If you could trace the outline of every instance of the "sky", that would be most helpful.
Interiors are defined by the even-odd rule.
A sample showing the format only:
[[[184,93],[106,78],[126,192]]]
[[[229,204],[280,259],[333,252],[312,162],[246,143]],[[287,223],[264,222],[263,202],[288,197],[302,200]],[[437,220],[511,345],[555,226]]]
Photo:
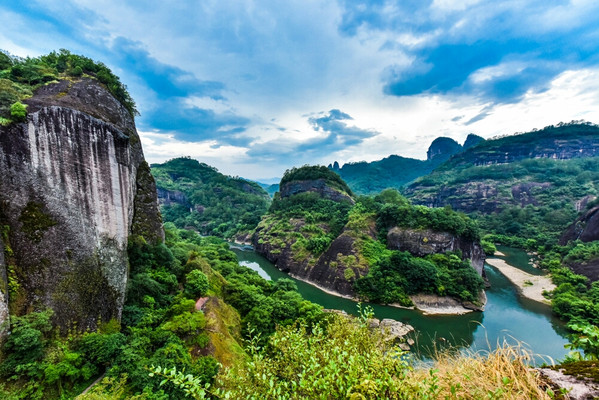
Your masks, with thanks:
[[[135,118],[147,161],[154,163],[185,155],[217,167],[224,174],[265,181],[282,176],[285,170],[294,166],[379,160],[392,154],[423,159],[434,137],[448,136],[462,143],[470,132],[488,138],[576,120],[599,123],[599,3],[595,0],[399,0],[189,0],[167,1],[143,0],[25,0],[0,2],[0,48],[14,55],[35,57],[63,48],[107,64],[127,86],[141,115]]]

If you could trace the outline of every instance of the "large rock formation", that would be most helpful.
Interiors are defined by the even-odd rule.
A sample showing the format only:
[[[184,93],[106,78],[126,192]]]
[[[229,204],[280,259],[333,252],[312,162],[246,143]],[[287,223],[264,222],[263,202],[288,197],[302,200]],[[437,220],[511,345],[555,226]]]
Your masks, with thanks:
[[[99,319],[105,321],[120,317],[124,301],[128,270],[127,244],[130,233],[141,234],[150,242],[160,242],[163,237],[153,178],[145,161],[132,115],[95,79],[86,78],[76,81],[67,80],[44,86],[25,102],[29,105],[27,122],[0,127],[0,222],[2,226],[4,257],[0,258],[0,277],[4,278],[2,296],[10,298],[9,305],[12,313],[18,314],[47,307],[55,311],[55,323],[64,328],[76,323],[79,329],[94,328]],[[0,319],[7,319],[3,310],[6,302],[0,307]]]
[[[414,255],[421,257],[431,254],[460,251],[464,259],[469,259],[473,268],[477,271],[479,275],[484,276],[484,265],[485,255],[481,246],[478,242],[467,240],[447,232],[438,232],[428,229],[412,229],[408,228],[394,227],[387,233],[387,248],[394,250],[407,251]]]
[[[444,161],[448,159],[453,155],[458,153],[462,151],[462,146],[455,141],[455,140],[448,137],[438,137],[432,142],[427,151],[427,160],[430,161],[434,160],[439,161]]]
[[[309,180],[293,181],[285,183],[280,186],[280,195],[282,199],[299,193],[310,192],[318,193],[321,197],[336,201],[347,201],[353,204],[354,200],[347,193],[336,188],[327,183],[324,179],[317,179],[313,180]]]
[[[361,204],[351,211],[349,206],[355,202],[348,193],[340,190],[332,179],[320,178],[311,180],[305,179],[297,180],[289,179],[281,185],[280,198],[275,198],[273,205],[274,210],[283,210],[289,207],[297,207],[297,212],[288,214],[275,211],[265,216],[257,227],[252,239],[252,243],[256,251],[263,255],[279,269],[321,288],[346,296],[356,297],[354,286],[356,280],[367,275],[371,266],[367,247],[378,241],[379,234],[376,221],[376,213],[366,211]],[[419,258],[434,253],[459,252],[464,259],[469,259],[473,267],[480,276],[484,276],[484,253],[480,244],[446,232],[438,232],[427,229],[419,230],[395,227],[389,230],[387,238],[387,249],[407,251]],[[345,221],[345,226],[334,228],[333,219],[316,219],[315,214],[322,211],[314,210],[306,214],[302,214],[303,207],[310,207],[304,202],[321,201],[317,198],[335,201],[338,206],[347,205],[346,212],[354,216]],[[324,205],[328,213],[336,214],[335,207]],[[309,174],[300,168],[296,174],[304,176]],[[309,193],[306,199],[300,199],[298,194]],[[312,251],[324,240],[325,244],[317,250]],[[298,195],[296,200],[290,199]]]
[[[594,206],[584,213],[564,231],[559,241],[560,245],[565,245],[570,241],[580,240],[583,242],[589,242],[599,240],[599,206]],[[583,275],[593,281],[599,280],[599,258],[594,258],[581,263],[569,263],[568,265],[575,273]]]

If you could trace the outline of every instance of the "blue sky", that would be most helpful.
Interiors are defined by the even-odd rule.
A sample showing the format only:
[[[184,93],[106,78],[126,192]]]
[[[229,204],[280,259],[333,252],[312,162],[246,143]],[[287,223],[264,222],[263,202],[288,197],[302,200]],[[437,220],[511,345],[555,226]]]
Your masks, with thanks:
[[[142,114],[136,119],[147,160],[158,163],[183,154],[215,166],[225,173],[254,179],[280,177],[286,168],[305,164],[377,160],[394,153],[424,159],[428,145],[437,136],[448,136],[462,142],[471,131],[486,138],[578,119],[599,123],[599,2],[587,0],[566,1],[538,0],[468,0],[346,1],[180,0],[176,2],[85,0],[0,2],[0,48],[20,56],[37,56],[62,47],[106,63],[126,83]]]

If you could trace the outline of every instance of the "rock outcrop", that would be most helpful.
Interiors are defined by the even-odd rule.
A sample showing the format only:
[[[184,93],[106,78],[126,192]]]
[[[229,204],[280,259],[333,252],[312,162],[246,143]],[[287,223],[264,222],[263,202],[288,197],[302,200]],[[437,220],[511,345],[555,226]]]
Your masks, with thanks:
[[[599,206],[595,206],[585,212],[572,224],[566,229],[560,238],[559,245],[565,245],[570,241],[580,240],[583,242],[589,242],[599,240]],[[575,273],[586,276],[592,281],[599,281],[599,258],[594,258],[581,263],[568,263],[568,265]]]
[[[318,193],[321,197],[335,201],[346,201],[353,204],[354,200],[346,193],[333,187],[326,182],[325,179],[317,179],[313,180],[307,180],[287,182],[280,186],[280,195],[282,199],[299,193],[310,192]]]
[[[394,250],[406,251],[416,256],[422,257],[430,254],[460,251],[462,255],[463,259],[469,259],[473,268],[477,271],[479,275],[484,276],[484,265],[485,255],[479,243],[464,239],[448,232],[436,232],[429,229],[418,229],[420,230],[396,227],[389,230],[387,237],[387,248]]]
[[[97,80],[85,78],[78,81],[67,80],[41,87],[27,102],[29,106],[27,122],[0,127],[0,220],[3,230],[4,259],[0,258],[0,272],[10,284],[3,294],[10,297],[10,310],[17,314],[48,307],[54,310],[54,322],[65,329],[75,323],[79,329],[94,328],[98,322],[120,317],[124,301],[128,270],[127,243],[131,233],[142,235],[147,241],[156,243],[164,240],[154,182],[144,158],[132,115]]]
[[[454,140],[448,137],[438,137],[432,142],[427,151],[427,160],[430,161],[435,160],[440,161],[444,161],[448,159],[453,155],[458,153],[462,151],[462,146]]]

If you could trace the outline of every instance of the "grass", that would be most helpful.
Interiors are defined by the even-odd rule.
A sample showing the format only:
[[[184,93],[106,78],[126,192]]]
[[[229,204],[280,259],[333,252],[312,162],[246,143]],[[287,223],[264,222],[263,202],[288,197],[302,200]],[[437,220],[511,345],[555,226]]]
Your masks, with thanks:
[[[541,378],[538,372],[529,366],[538,358],[522,344],[513,345],[506,343],[492,351],[466,352],[466,353],[447,350],[436,354],[432,368],[415,368],[406,378],[422,388],[423,392],[428,393],[430,399],[552,399],[551,391],[546,383]]]

